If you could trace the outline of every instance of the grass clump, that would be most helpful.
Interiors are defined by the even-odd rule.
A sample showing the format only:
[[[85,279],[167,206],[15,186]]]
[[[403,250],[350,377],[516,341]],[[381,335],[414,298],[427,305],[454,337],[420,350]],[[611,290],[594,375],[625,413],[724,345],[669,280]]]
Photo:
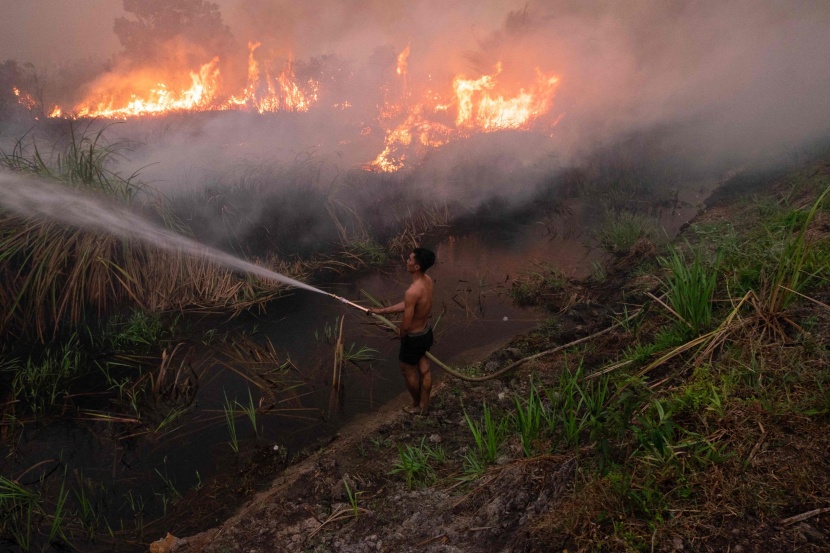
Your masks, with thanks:
[[[676,249],[672,249],[668,257],[661,258],[660,263],[670,272],[665,283],[667,300],[673,311],[684,324],[688,326],[694,336],[711,323],[712,319],[712,301],[716,287],[718,276],[718,260],[711,264],[707,264],[700,249],[696,250],[691,261],[687,261],[683,255]]]
[[[109,347],[117,351],[130,350],[136,348],[145,348],[158,343],[168,330],[165,325],[162,315],[157,312],[151,312],[137,309],[125,316],[114,316],[109,318],[103,331],[103,342]]]
[[[66,342],[45,350],[36,356],[30,356],[24,360],[17,358],[8,358],[0,364],[0,370],[8,375],[11,381],[11,397],[23,404],[26,410],[37,415],[43,415],[58,407],[63,397],[69,394],[72,382],[86,372],[86,368],[77,337],[72,335]]]
[[[425,442],[426,438],[422,437],[420,442],[416,447],[409,444],[398,444],[398,458],[389,474],[402,474],[406,480],[408,489],[412,490],[414,486],[421,487],[431,484],[435,477],[435,473],[432,463],[443,463],[446,457],[442,448],[429,446]]]
[[[125,307],[133,307],[150,312],[172,309],[206,309],[217,308],[238,312],[279,296],[276,288],[253,278],[241,278],[202,259],[159,252],[151,246],[123,240],[104,233],[69,227],[38,217],[19,217],[0,210],[0,278],[4,283],[0,296],[0,333],[43,342],[65,328],[76,328],[93,319]],[[19,173],[32,174],[70,188],[84,189],[102,198],[101,210],[112,200],[150,214],[175,232],[189,234],[188,229],[169,212],[163,199],[135,181],[135,175],[123,179],[113,168],[120,146],[104,142],[101,131],[94,135],[78,134],[71,130],[67,150],[52,157],[44,157],[36,144],[30,152],[19,141],[11,153],[0,152],[0,165]],[[281,264],[280,272],[297,275],[290,265]]]
[[[507,433],[507,418],[496,418],[490,408],[485,401],[482,408],[484,412],[480,421],[473,420],[468,413],[464,412],[465,419],[474,439],[474,450],[465,455],[465,469],[468,474],[481,474],[487,466],[495,462],[498,456]]]
[[[562,271],[547,263],[537,264],[534,269],[527,271],[521,276],[513,281],[508,293],[512,300],[519,306],[526,306],[543,305],[552,310],[563,310],[573,303],[577,295],[566,276]]]
[[[530,457],[537,453],[537,442],[541,433],[545,416],[545,408],[542,402],[542,397],[531,379],[528,397],[524,400],[518,396],[514,397],[516,412],[514,416],[514,424],[519,433],[522,447],[525,456]]]
[[[655,220],[647,216],[626,211],[616,212],[607,210],[604,219],[600,226],[593,232],[593,236],[607,252],[619,255],[626,255],[637,242],[644,238],[657,242],[662,234]]]

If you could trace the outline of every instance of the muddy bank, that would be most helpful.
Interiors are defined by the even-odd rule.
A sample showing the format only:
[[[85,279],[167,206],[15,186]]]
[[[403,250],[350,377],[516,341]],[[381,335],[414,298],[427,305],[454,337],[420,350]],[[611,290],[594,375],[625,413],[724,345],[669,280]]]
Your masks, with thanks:
[[[642,355],[641,349],[665,339],[663,331],[676,323],[657,300],[665,274],[655,262],[656,248],[642,244],[627,255],[617,257],[604,282],[568,281],[558,294],[543,294],[555,315],[534,331],[517,336],[470,367],[482,373],[615,325],[614,329],[567,351],[538,357],[500,379],[472,385],[442,377],[428,417],[412,417],[398,410],[407,398],[401,397],[349,424],[328,444],[291,465],[233,517],[212,530],[168,542],[176,552],[285,551],[429,551],[440,552],[641,550],[664,551],[822,551],[830,545],[830,517],[826,508],[830,445],[830,403],[823,395],[830,347],[829,287],[820,281],[808,290],[814,302],[795,303],[788,310],[766,311],[767,320],[743,311],[741,332],[730,334],[707,361],[677,352],[675,346]],[[722,194],[680,237],[705,246],[701,236],[722,233],[725,222],[740,235],[766,222],[768,205],[788,197],[793,211],[808,209],[830,172],[825,162],[806,172],[808,185],[794,191],[792,178],[755,184],[766,200],[756,205]],[[609,408],[568,438],[564,433],[565,417],[557,423],[558,433],[538,433],[528,438],[514,426],[517,413],[528,409],[536,390],[547,390],[540,402],[550,408],[562,401],[563,384],[573,374],[580,390],[610,390],[599,404]],[[491,459],[483,462],[483,447],[472,435],[473,426],[484,434],[489,411],[495,420],[509,420]],[[823,251],[830,227],[821,211],[810,227],[816,249]],[[645,316],[624,321],[627,307],[646,306]],[[772,320],[781,334],[770,333]]]

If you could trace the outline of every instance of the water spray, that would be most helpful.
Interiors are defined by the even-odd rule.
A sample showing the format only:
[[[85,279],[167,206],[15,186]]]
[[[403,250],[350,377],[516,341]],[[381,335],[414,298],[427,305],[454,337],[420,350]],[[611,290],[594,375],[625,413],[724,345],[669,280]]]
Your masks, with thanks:
[[[360,305],[336,295],[212,248],[158,226],[120,206],[106,202],[93,196],[39,179],[27,178],[8,173],[0,173],[0,205],[24,217],[39,216],[71,225],[84,227],[127,239],[133,239],[172,253],[180,252],[204,257],[219,265],[281,283],[285,285],[326,295],[375,318],[394,331],[398,332],[398,325]],[[500,376],[504,371],[483,377],[469,377],[454,370],[427,352],[426,356],[451,375],[465,381],[483,381]]]

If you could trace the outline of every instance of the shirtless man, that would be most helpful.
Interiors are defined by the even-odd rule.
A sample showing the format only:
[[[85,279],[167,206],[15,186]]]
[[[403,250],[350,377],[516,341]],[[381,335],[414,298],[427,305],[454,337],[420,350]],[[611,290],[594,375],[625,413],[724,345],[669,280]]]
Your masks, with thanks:
[[[412,405],[404,408],[407,413],[425,415],[428,411],[431,388],[431,379],[429,359],[425,355],[433,343],[433,333],[428,320],[431,313],[433,297],[433,279],[424,273],[434,264],[436,254],[424,248],[416,248],[410,254],[406,262],[406,267],[412,278],[412,283],[406,291],[402,302],[389,307],[368,309],[370,313],[377,314],[403,313],[403,317],[399,330],[401,341],[399,357],[400,365],[407,388],[412,397]]]

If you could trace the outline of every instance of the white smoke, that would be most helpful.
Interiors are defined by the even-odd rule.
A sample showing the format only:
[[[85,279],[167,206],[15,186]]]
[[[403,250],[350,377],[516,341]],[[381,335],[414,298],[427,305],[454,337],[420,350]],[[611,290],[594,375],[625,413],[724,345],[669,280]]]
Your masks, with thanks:
[[[466,163],[474,152],[486,160],[516,152],[514,165],[526,167],[555,157],[560,166],[631,133],[661,129],[672,146],[702,167],[724,163],[770,162],[827,135],[830,128],[830,102],[825,101],[830,82],[830,3],[811,1],[737,0],[729,2],[598,1],[594,0],[413,2],[379,0],[361,1],[224,0],[217,2],[237,41],[261,40],[261,54],[305,60],[315,56],[332,56],[350,78],[337,92],[359,107],[339,112],[330,109],[280,116],[205,115],[188,120],[173,118],[160,124],[121,125],[118,132],[145,145],[133,151],[131,169],[146,167],[143,174],[169,193],[203,185],[239,163],[286,162],[301,156],[318,156],[330,161],[341,172],[372,160],[384,144],[380,129],[363,138],[360,132],[376,122],[381,87],[395,79],[379,71],[383,63],[410,44],[409,68],[413,103],[424,88],[448,91],[454,74],[475,78],[502,63],[505,79],[527,84],[537,70],[561,76],[561,82],[549,119],[562,118],[547,139],[509,132],[489,149],[480,139],[471,148],[451,147],[430,155],[429,178],[450,199],[455,185],[447,178],[457,155]],[[485,198],[501,185],[493,182],[480,192],[464,188],[461,198]],[[46,39],[35,34],[26,39],[35,44]],[[69,7],[56,2],[52,15]],[[112,22],[101,22],[108,32]]]

